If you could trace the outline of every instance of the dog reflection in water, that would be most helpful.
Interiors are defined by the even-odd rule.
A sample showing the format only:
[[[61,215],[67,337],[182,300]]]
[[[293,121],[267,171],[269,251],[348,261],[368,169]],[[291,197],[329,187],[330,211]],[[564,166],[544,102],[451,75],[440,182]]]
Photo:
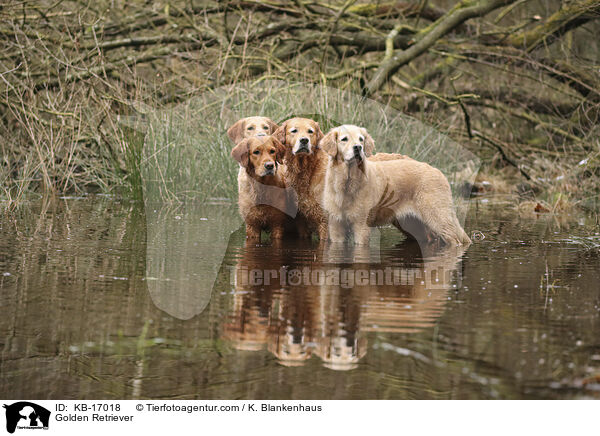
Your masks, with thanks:
[[[368,351],[368,332],[382,332],[397,333],[414,332],[432,326],[443,310],[447,292],[456,282],[460,257],[464,249],[457,247],[433,250],[425,248],[425,253],[415,241],[382,251],[377,262],[371,262],[372,254],[369,247],[345,247],[337,251],[303,249],[301,258],[291,256],[291,250],[277,250],[266,246],[248,247],[231,273],[235,291],[228,319],[224,326],[223,337],[231,342],[236,349],[248,351],[267,350],[277,357],[279,363],[286,366],[299,366],[305,364],[313,354],[319,357],[326,367],[336,370],[347,370],[355,368]]]

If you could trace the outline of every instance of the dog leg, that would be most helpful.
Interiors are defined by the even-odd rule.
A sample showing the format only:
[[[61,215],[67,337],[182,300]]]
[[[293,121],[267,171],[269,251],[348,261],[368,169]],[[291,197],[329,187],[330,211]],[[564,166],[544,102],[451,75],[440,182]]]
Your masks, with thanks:
[[[318,230],[320,241],[324,242],[328,240],[328,223],[325,221],[321,221],[318,226]]]
[[[246,228],[246,236],[247,240],[251,242],[260,243],[261,233],[261,228],[247,223]]]
[[[280,240],[283,238],[284,232],[284,227],[282,226],[273,226],[271,230],[271,240]]]
[[[295,221],[297,234],[300,239],[310,239],[311,237],[311,232],[305,217],[303,216],[298,216]]]
[[[371,230],[366,223],[366,217],[365,222],[360,224],[356,223],[353,225],[354,243],[357,245],[368,245],[369,243]]]
[[[329,222],[329,238],[332,242],[337,243],[343,243],[345,239],[346,230],[343,222],[334,218],[330,217]]]

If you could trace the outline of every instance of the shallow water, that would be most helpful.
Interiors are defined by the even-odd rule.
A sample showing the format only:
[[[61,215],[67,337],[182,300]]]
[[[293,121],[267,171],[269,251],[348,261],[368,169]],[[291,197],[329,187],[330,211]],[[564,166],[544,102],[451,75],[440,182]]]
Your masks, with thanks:
[[[405,242],[394,229],[382,229],[371,248],[359,250],[320,249],[312,244],[289,242],[280,247],[269,245],[246,247],[235,208],[227,205],[169,208],[147,207],[98,197],[41,202],[0,217],[0,397],[8,399],[120,399],[153,398],[207,399],[379,399],[600,398],[600,233],[597,216],[554,216],[518,217],[508,202],[474,200],[465,227],[479,239],[465,251],[427,249]]]

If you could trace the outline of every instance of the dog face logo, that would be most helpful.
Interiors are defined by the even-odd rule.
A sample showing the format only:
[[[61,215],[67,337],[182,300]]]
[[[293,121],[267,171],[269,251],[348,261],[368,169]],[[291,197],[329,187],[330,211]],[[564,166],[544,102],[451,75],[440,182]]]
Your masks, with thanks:
[[[22,401],[3,406],[6,410],[6,428],[9,433],[14,433],[17,428],[22,429],[48,429],[50,416],[51,412],[43,407],[31,402]]]

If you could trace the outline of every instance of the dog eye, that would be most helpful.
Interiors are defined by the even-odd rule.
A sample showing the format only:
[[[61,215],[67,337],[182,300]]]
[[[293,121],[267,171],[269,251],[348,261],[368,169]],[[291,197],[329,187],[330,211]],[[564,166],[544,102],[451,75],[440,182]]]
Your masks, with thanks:
[[[247,131],[248,130],[254,130],[254,128],[255,127],[252,126],[248,127]]]
[[[274,154],[275,152],[274,148],[273,150],[272,148],[270,151],[270,154]]]
[[[270,128],[268,126],[264,125],[263,128],[264,130],[268,130]]]
[[[364,137],[360,136],[362,137],[359,137],[360,142],[363,142],[364,141]]]
[[[260,153],[259,150],[255,150],[253,153],[254,155],[258,155]]]
[[[310,134],[314,133],[314,130],[312,129],[308,129],[308,133]]]
[[[348,137],[345,137],[341,138],[341,141],[347,142],[348,141]]]
[[[293,128],[289,131],[292,133],[297,133],[297,129],[295,128]]]

